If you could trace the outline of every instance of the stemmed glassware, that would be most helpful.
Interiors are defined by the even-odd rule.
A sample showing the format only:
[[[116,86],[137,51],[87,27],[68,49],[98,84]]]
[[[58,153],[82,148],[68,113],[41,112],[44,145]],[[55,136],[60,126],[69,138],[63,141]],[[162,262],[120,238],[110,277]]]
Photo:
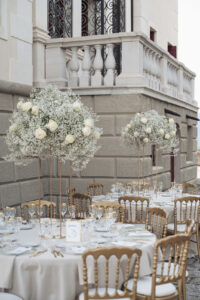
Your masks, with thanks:
[[[43,216],[44,212],[44,207],[42,206],[41,208],[41,205],[39,209],[39,204],[36,208],[38,217],[40,216],[40,218]]]
[[[31,218],[32,220],[34,215],[35,215],[36,211],[36,205],[35,204],[31,204],[29,207],[28,211]],[[32,224],[32,221],[31,222]]]
[[[61,214],[62,214],[63,222],[65,220],[65,216],[68,210],[67,205],[66,203],[62,203]]]

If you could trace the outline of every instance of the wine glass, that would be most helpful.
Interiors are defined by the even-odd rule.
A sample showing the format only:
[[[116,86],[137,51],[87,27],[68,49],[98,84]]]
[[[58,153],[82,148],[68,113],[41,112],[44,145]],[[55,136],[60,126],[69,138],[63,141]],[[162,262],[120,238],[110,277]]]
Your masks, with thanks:
[[[61,213],[62,215],[63,221],[64,221],[66,213],[67,213],[67,207],[66,203],[62,203]]]
[[[32,219],[36,212],[36,205],[35,204],[31,204],[29,207],[28,211],[31,218]]]
[[[99,207],[96,209],[96,217],[99,221],[102,217],[103,215],[104,210],[103,212],[103,208]]]
[[[162,192],[163,188],[163,182],[161,180],[159,183],[159,192]]]
[[[90,205],[89,208],[89,216],[90,218],[94,218],[95,217],[96,209],[95,205]]]
[[[8,221],[10,216],[9,215],[9,211],[10,207],[6,207],[2,210],[4,211],[4,215],[5,221]]]
[[[39,208],[39,204],[36,208],[38,217],[40,216],[40,219],[43,215],[44,211],[44,207],[42,206],[43,207],[40,206]]]

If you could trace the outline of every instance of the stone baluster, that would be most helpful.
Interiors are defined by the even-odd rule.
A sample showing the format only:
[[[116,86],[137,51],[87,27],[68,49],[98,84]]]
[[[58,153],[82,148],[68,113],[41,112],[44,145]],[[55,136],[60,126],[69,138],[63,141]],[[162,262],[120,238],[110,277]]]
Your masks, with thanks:
[[[161,76],[160,61],[160,57],[158,53],[156,56],[156,70],[157,84],[157,89],[160,90],[160,80]]]
[[[79,68],[79,63],[77,53],[78,48],[76,47],[72,47],[72,56],[69,66],[70,72],[69,87],[77,87],[79,83],[79,78],[78,74]]]
[[[114,45],[112,44],[108,44],[106,50],[107,48],[107,56],[105,62],[105,66],[107,71],[105,76],[104,79],[104,85],[107,86],[113,86],[115,83],[115,68],[116,64],[114,55],[113,51]]]
[[[161,59],[160,64],[161,70],[160,77],[161,87],[160,89],[165,93],[167,93],[168,89],[168,72],[167,59],[164,55]]]
[[[157,89],[157,80],[156,73],[157,75],[156,71],[157,73],[156,62],[156,52],[152,52],[152,69],[153,83],[153,88],[156,89]]]
[[[153,56],[153,52],[150,48],[149,53],[149,65],[150,81],[150,87],[153,88],[154,86],[154,77],[153,73],[154,73]]]
[[[179,98],[181,98],[182,100],[183,96],[183,71],[182,67],[179,67],[178,72],[178,94]]]
[[[150,49],[147,48],[146,51],[146,70],[147,76],[148,86],[150,86],[151,82],[151,78],[150,71],[151,67],[150,58]]]
[[[90,50],[89,46],[85,46],[83,47],[84,51],[84,57],[82,63],[82,72],[80,78],[80,87],[86,87],[90,85],[90,75],[91,63]]]
[[[91,78],[91,86],[101,86],[102,84],[102,76],[101,72],[103,68],[103,61],[101,53],[102,45],[95,45],[95,49],[96,51],[94,60],[93,64],[94,72],[95,72],[93,76]]]

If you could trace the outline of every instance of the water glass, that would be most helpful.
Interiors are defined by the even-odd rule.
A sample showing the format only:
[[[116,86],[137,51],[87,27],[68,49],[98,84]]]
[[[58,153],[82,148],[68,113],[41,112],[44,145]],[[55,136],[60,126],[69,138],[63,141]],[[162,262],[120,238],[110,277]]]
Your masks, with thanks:
[[[29,214],[31,218],[32,219],[36,212],[36,205],[35,204],[31,204],[29,207],[28,212],[29,210]]]

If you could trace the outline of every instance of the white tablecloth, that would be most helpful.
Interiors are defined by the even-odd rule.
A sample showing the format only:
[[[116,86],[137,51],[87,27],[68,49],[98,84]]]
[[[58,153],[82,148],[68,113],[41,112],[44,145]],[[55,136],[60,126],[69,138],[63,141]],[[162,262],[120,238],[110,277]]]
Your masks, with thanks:
[[[0,287],[9,288],[9,292],[17,295],[23,298],[23,300],[74,300],[77,295],[83,290],[83,286],[81,285],[82,271],[82,260],[81,255],[68,254],[64,254],[64,258],[60,257],[54,258],[50,250],[48,252],[36,257],[31,257],[30,253],[28,254],[17,256],[15,258],[1,254],[0,257],[0,266],[1,272],[8,269],[12,271],[7,279],[7,287],[5,285],[4,276],[0,277]],[[142,251],[140,271],[141,276],[150,274],[152,269],[153,249],[156,239],[154,235],[147,237],[130,237],[128,240],[133,242],[133,246],[137,243]],[[39,231],[38,226],[30,230],[22,231],[16,233],[17,243],[22,243],[26,241],[40,241],[38,234]],[[13,258],[13,267],[10,269],[10,262]]]

